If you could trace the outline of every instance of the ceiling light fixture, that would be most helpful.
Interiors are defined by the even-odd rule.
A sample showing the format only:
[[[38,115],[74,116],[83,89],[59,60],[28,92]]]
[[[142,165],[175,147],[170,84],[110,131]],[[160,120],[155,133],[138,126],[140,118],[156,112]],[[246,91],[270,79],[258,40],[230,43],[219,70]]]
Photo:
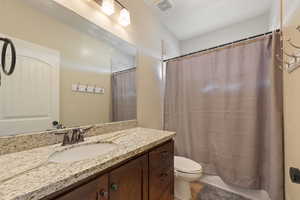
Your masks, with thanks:
[[[102,0],[102,4],[101,8],[103,12],[109,16],[112,16],[110,15],[114,14],[115,10],[114,5],[114,0]]]
[[[125,8],[123,8],[120,12],[119,18],[118,20],[120,25],[124,26],[125,27],[129,25],[130,25],[131,21],[130,19],[130,15],[129,11]]]
[[[115,5],[119,5],[121,9],[118,19],[118,23],[124,27],[126,27],[131,24],[131,19],[129,10],[118,0],[94,0],[97,3],[101,5],[101,10],[106,14],[109,16],[110,16],[115,13]],[[102,1],[102,5],[101,2]]]

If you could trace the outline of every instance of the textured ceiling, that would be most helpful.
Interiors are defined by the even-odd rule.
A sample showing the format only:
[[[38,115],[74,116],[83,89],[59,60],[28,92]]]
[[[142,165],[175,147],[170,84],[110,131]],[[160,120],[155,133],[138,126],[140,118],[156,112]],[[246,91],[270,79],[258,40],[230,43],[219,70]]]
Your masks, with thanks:
[[[267,13],[271,10],[273,0],[172,0],[174,3],[174,7],[166,12],[162,12],[151,4],[152,0],[145,0],[145,1],[168,29],[180,40],[190,39],[191,38],[227,26]]]

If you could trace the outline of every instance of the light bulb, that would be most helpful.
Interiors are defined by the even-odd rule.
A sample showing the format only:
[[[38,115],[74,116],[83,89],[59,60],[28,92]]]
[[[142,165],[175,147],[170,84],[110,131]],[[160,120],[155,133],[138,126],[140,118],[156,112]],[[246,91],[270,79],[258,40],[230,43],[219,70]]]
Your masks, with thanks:
[[[130,14],[128,10],[124,8],[120,11],[120,15],[118,21],[120,22],[118,23],[125,27],[129,25],[130,25],[131,21],[130,18]]]
[[[115,11],[114,4],[114,0],[103,0],[102,3],[102,4],[101,8],[103,12],[109,16],[111,16]]]

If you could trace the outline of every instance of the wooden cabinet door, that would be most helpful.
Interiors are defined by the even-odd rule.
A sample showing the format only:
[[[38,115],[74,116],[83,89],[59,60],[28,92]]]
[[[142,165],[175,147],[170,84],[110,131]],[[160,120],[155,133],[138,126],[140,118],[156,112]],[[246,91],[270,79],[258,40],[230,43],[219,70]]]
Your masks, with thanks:
[[[110,200],[148,200],[148,155],[143,156],[130,162],[114,170],[110,174],[110,189],[109,187],[110,195]]]
[[[174,145],[173,140],[155,149],[149,153],[149,200],[174,200]]]
[[[104,175],[92,181],[69,192],[55,199],[58,200],[108,200],[108,175]]]

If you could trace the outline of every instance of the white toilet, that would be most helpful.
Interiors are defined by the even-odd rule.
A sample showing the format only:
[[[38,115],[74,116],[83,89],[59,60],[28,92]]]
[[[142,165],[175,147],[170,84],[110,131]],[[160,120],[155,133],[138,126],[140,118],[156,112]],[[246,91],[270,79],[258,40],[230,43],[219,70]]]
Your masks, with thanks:
[[[202,175],[202,168],[200,164],[194,161],[187,158],[175,156],[174,159],[174,163],[175,183],[175,199],[178,200],[191,200],[192,196],[191,195],[190,183],[199,179]]]

